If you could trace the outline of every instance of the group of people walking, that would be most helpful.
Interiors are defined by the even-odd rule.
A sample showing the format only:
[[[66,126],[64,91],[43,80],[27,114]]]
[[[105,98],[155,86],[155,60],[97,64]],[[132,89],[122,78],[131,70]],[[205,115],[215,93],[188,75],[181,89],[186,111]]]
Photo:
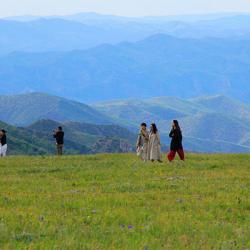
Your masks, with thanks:
[[[7,132],[3,129],[1,130],[0,131],[0,157],[5,157],[7,152],[7,139],[6,134]]]
[[[161,143],[160,138],[156,124],[152,123],[150,128],[150,132],[148,132],[146,123],[142,123],[141,126],[137,141],[136,148],[137,146],[137,155],[144,161],[149,161],[147,160],[162,162],[161,155]]]
[[[155,161],[162,162],[161,146],[161,142],[159,133],[156,124],[154,123],[151,124],[150,131],[147,130],[147,123],[141,123],[140,131],[138,136],[136,145],[137,151],[137,155],[144,161],[150,161],[154,162]],[[174,120],[172,124],[172,128],[169,134],[169,137],[172,138],[170,147],[170,151],[167,155],[167,159],[171,162],[175,159],[176,153],[177,153],[182,161],[186,160],[182,144],[182,133],[178,121]],[[56,130],[53,131],[53,136],[56,141],[56,149],[57,155],[63,155],[64,137],[64,133],[63,128],[59,126]],[[7,144],[6,131],[2,129],[0,132],[0,157],[5,157],[7,150]]]
[[[161,142],[159,133],[156,124],[154,123],[151,124],[150,131],[147,130],[147,125],[146,123],[142,123],[140,129],[139,135],[138,136],[136,145],[137,149],[137,155],[144,161],[150,161],[154,162],[155,161],[162,162],[161,146]],[[171,138],[170,151],[167,155],[168,162],[172,162],[175,158],[176,154],[177,153],[182,161],[186,160],[185,159],[185,156],[182,144],[182,133],[181,129],[177,120],[173,120],[171,131],[170,130],[169,137]]]

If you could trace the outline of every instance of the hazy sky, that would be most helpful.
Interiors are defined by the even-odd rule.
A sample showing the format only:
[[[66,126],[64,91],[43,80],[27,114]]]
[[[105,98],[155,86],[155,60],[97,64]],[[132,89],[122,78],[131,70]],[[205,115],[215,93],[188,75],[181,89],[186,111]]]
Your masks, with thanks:
[[[65,14],[69,14],[81,12],[96,12],[100,13],[121,15],[128,16],[158,15],[189,14],[215,12],[250,12],[250,0],[0,0],[0,17],[8,16],[29,14],[32,15],[42,15]]]

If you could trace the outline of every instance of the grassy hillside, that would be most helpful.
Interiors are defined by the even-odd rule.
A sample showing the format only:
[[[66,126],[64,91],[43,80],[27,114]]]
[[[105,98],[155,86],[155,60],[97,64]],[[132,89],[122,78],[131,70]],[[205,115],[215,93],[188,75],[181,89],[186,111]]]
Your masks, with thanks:
[[[120,100],[110,101],[98,103],[93,104],[92,107],[109,116],[114,120],[125,125],[136,126],[136,127],[143,121],[151,122],[153,121],[158,124],[162,124],[161,128],[169,129],[169,121],[175,118],[177,119],[188,116],[192,116],[198,113],[212,111],[203,106],[190,101],[174,97],[158,97],[141,100],[135,100],[131,99],[125,100]]]
[[[134,148],[136,139],[136,135],[126,129],[116,125],[99,125],[75,122],[70,122],[60,123],[50,120],[40,120],[26,128],[12,126],[2,122],[0,122],[0,129],[3,128],[8,131],[8,153],[14,155],[46,155],[55,153],[55,140],[53,137],[53,130],[62,125],[65,132],[65,143],[64,152],[67,154],[78,154],[101,153],[114,153],[131,152]]]
[[[4,123],[0,121],[0,129],[4,129],[7,130],[7,135],[8,151],[10,154],[27,155],[43,155],[49,153],[55,152],[55,148],[54,143],[52,143],[47,139],[49,138],[40,137],[31,132],[24,128],[20,128]]]
[[[250,152],[250,106],[246,104],[222,95],[208,96],[187,100],[174,97],[158,97],[141,100],[132,99],[111,101],[93,104],[90,106],[59,97],[38,93],[32,93],[30,94],[7,96],[0,96],[0,109],[4,111],[0,113],[0,118],[13,124],[26,124],[35,123],[28,127],[33,135],[46,140],[45,144],[53,144],[53,140],[51,137],[52,130],[62,122],[65,128],[67,136],[66,140],[67,150],[70,154],[105,152],[126,152],[130,151],[134,144],[139,125],[144,121],[148,123],[155,122],[159,127],[163,143],[169,145],[170,141],[168,137],[171,120],[176,119],[180,121],[183,131],[185,148],[190,151],[201,152],[220,152],[233,153]],[[51,147],[46,147],[46,151],[51,152]],[[106,125],[109,124],[119,124],[119,126],[115,125]],[[36,124],[37,119],[40,121]],[[57,122],[49,122],[53,120]]]
[[[106,124],[112,122],[106,116],[100,113],[87,105],[67,99],[42,93],[30,93],[28,94],[14,95],[4,96],[0,96],[0,110],[3,110],[0,113],[0,120],[12,124],[21,126],[30,124],[40,119],[50,119],[61,122],[70,120],[74,121],[91,123],[98,124]],[[63,91],[63,86],[60,90]]]
[[[183,131],[185,147],[190,151],[203,152],[250,152],[250,142],[249,138],[250,132],[250,107],[249,105],[222,95],[215,95],[186,100],[174,97],[163,97],[151,98],[140,101],[132,100],[121,100],[98,103],[92,106],[109,117],[115,121],[135,130],[142,121],[146,121],[147,123],[156,122],[160,130],[164,143],[169,143],[169,138],[167,138],[170,128],[171,121],[175,118],[179,120]]]
[[[26,128],[39,137],[46,138],[50,138],[50,141],[54,141],[51,135],[53,130],[60,125],[62,126],[65,133],[65,146],[68,151],[74,153],[112,153],[130,152],[134,147],[136,139],[136,135],[125,128],[115,125],[98,125],[85,123],[75,122],[70,122],[60,123],[50,120],[40,120]]]
[[[197,98],[191,100],[193,104],[194,103],[197,104],[208,110],[211,110],[215,112],[233,117],[237,117],[244,120],[249,123],[250,119],[250,105],[228,97],[220,95],[217,95],[213,96],[205,96]]]
[[[181,167],[177,165],[142,163],[133,155],[118,155],[72,156],[59,158],[49,157],[12,157],[0,160],[0,210],[1,214],[0,227],[0,249],[121,249],[125,250],[138,249],[170,249],[250,249],[250,194],[249,155],[188,155],[185,167]]]

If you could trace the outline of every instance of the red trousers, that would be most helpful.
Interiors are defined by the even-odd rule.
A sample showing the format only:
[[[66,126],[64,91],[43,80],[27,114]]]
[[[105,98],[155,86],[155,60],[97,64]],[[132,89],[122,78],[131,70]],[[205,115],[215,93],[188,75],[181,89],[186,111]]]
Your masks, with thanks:
[[[180,158],[180,159],[184,161],[185,160],[185,156],[184,151],[183,149],[181,149],[174,151],[175,150],[171,150],[168,154],[167,157],[169,161],[173,161],[175,158],[177,152],[178,154]]]

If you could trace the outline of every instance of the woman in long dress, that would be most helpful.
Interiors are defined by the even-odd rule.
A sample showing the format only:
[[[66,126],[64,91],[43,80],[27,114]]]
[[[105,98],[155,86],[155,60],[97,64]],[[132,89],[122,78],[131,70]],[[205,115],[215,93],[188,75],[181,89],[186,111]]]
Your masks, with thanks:
[[[152,123],[149,137],[149,158],[152,162],[155,161],[162,162],[161,151],[161,144],[160,137],[156,124]]]
[[[140,131],[138,136],[136,145],[137,149],[137,155],[144,161],[150,160],[149,159],[148,149],[149,139],[149,134],[147,130],[147,126],[146,123],[142,123],[141,126]]]

